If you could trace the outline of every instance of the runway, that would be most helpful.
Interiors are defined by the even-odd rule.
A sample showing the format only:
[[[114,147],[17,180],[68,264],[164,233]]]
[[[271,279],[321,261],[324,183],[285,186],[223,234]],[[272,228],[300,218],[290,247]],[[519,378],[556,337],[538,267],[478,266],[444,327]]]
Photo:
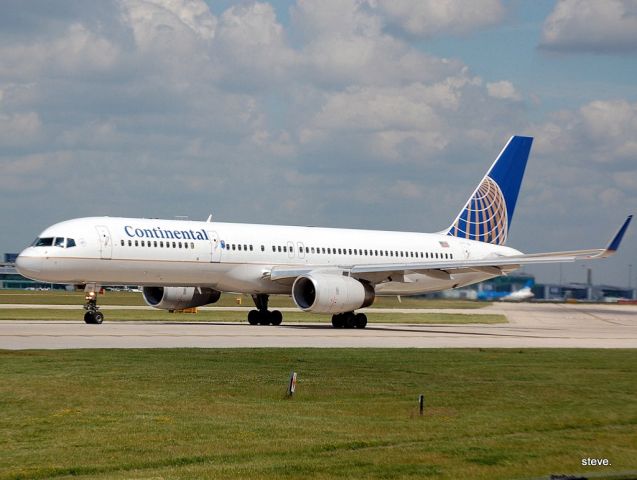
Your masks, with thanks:
[[[463,325],[423,324],[369,324],[365,330],[334,329],[323,323],[290,323],[279,326],[251,326],[246,323],[178,322],[105,322],[101,325],[87,325],[80,321],[0,321],[0,349],[151,348],[260,348],[269,347],[290,348],[294,347],[309,348],[637,348],[637,307],[628,305],[538,304],[510,304],[498,303],[479,310],[401,310],[401,312],[432,312],[484,314],[504,314],[510,322],[506,324],[467,324]]]

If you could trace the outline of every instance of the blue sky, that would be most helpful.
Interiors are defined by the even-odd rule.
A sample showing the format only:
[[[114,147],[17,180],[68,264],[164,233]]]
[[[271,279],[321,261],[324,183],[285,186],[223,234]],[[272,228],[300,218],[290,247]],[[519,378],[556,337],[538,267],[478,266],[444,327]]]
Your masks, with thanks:
[[[435,232],[448,225],[510,135],[521,133],[536,137],[511,232],[511,245],[528,252],[601,246],[627,214],[637,211],[637,60],[637,1],[629,0],[500,1],[420,0],[297,0],[291,1],[111,0],[93,4],[79,0],[41,1],[6,0],[0,25],[0,218],[7,227],[0,232],[0,251],[17,251],[49,224],[69,218],[91,215],[206,218],[210,212],[223,221],[318,225]],[[628,263],[637,264],[637,236],[631,230],[618,257],[593,265],[595,280],[626,285]],[[534,269],[540,280],[557,280],[558,270],[555,266]],[[564,280],[584,279],[580,265],[563,267]]]

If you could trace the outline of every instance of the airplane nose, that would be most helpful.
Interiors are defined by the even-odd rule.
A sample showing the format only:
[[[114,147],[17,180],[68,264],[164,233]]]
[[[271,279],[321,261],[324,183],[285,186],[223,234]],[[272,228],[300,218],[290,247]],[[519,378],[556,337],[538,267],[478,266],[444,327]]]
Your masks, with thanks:
[[[41,271],[42,258],[40,257],[27,255],[23,251],[17,258],[15,263],[16,269],[21,275],[30,278],[32,277]]]

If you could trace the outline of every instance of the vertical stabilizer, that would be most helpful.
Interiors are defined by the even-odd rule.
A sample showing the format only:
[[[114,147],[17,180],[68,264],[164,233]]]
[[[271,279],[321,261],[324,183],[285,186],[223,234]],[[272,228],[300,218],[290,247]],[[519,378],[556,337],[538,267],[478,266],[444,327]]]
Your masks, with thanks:
[[[508,235],[508,231],[513,215],[532,142],[532,137],[512,136],[487,173],[468,200],[452,224],[446,231],[448,235],[500,245],[505,245]]]

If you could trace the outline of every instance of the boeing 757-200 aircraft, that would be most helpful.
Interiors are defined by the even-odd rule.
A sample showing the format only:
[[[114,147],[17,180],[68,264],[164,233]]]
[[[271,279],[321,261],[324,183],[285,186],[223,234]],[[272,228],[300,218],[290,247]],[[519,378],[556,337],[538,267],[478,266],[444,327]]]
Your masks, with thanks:
[[[252,294],[256,308],[247,315],[250,324],[281,324],[282,313],[268,310],[269,294],[289,294],[302,311],[332,314],[333,327],[365,328],[367,317],[354,311],[372,304],[376,295],[412,295],[464,286],[511,272],[522,265],[604,258],[616,251],[632,217],[628,217],[607,247],[601,249],[525,254],[505,245],[533,138],[514,136],[509,141],[450,226],[439,233],[422,233],[169,220],[100,217],[75,219],[56,224],[44,230],[34,242],[19,255],[15,266],[24,276],[41,281],[85,285],[87,296],[84,319],[88,323],[102,323],[103,315],[96,304],[95,292],[102,285],[140,285],[147,304],[160,309],[175,310],[212,304],[225,292]]]

